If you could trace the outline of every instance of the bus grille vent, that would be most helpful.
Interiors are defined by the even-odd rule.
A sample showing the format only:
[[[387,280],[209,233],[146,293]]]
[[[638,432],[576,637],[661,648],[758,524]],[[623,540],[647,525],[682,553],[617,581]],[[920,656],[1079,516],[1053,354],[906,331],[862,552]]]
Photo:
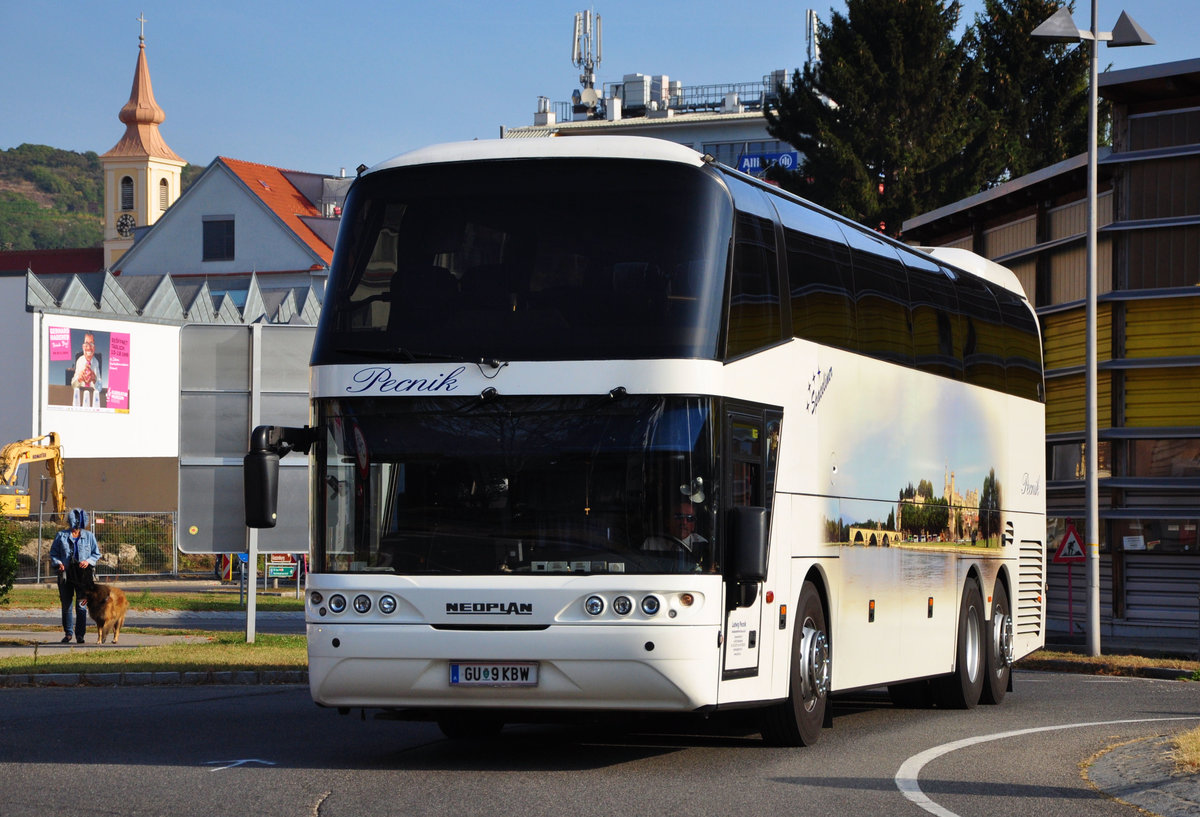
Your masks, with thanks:
[[[1017,599],[1015,608],[1016,620],[1016,631],[1018,635],[1040,635],[1042,629],[1044,600],[1045,577],[1044,573],[1045,549],[1043,542],[1034,540],[1020,540]]]

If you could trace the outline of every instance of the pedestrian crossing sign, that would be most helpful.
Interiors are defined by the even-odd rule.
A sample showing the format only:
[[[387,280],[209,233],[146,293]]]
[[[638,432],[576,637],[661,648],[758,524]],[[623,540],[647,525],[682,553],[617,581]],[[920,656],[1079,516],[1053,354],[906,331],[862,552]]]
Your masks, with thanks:
[[[1054,563],[1073,563],[1086,561],[1086,555],[1083,549],[1080,537],[1074,525],[1069,523],[1060,545],[1053,558]]]

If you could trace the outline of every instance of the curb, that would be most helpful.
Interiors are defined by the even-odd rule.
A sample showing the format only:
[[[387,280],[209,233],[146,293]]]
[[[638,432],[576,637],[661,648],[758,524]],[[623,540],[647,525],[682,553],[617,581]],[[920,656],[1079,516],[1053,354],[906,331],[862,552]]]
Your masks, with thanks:
[[[205,671],[185,672],[171,671],[149,672],[58,673],[0,675],[0,687],[9,688],[19,687],[140,686],[258,685],[305,685],[309,682],[307,670],[243,670],[239,671]]]

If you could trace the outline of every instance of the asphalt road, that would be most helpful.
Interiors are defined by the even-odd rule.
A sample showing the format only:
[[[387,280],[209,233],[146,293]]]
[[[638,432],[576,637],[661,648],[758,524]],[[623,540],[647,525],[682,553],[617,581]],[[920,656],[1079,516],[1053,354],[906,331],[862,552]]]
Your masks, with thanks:
[[[1107,747],[1200,724],[1200,684],[1021,672],[1005,704],[966,712],[896,710],[879,691],[836,700],[834,725],[814,748],[765,748],[750,727],[735,721],[623,727],[619,724],[510,726],[494,741],[449,741],[433,726],[339,715],[313,706],[304,687],[196,687],[26,688],[0,690],[0,814],[10,817],[41,815],[319,815],[323,817],[378,815],[538,815],[691,814],[946,815],[1135,815],[1135,809],[1096,791],[1081,773],[1081,764]],[[994,736],[1022,728],[1043,730],[1008,738]],[[966,739],[977,741],[957,748],[949,744]]]

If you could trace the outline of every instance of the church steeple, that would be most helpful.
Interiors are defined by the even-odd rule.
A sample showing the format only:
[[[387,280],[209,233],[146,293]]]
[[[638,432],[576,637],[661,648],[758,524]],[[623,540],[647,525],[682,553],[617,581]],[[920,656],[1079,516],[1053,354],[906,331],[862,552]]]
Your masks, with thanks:
[[[126,126],[125,133],[115,146],[100,157],[105,170],[106,201],[104,243],[106,267],[110,268],[133,244],[135,227],[152,225],[180,195],[182,168],[188,163],[172,151],[157,128],[165,119],[165,113],[154,98],[145,50],[144,27],[145,19],[139,15],[138,20],[142,27],[139,37],[139,47],[130,97],[117,116]]]
[[[126,126],[126,131],[120,141],[100,158],[133,156],[165,159],[177,161],[184,161],[169,148],[157,128],[167,117],[154,98],[145,50],[144,33],[139,35],[139,47],[130,98],[120,111],[118,117]],[[139,16],[138,20],[144,24],[145,20]]]

